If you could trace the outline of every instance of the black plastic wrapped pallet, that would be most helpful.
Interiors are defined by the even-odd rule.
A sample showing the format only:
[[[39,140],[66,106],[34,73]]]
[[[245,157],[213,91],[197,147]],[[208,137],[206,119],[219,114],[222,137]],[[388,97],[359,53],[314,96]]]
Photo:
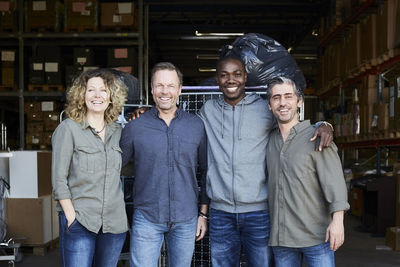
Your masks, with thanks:
[[[268,80],[274,77],[281,76],[294,80],[299,89],[303,91],[306,87],[306,82],[303,74],[294,59],[282,45],[275,40],[267,36],[256,33],[250,33],[236,39],[231,45],[223,47],[221,51],[221,57],[231,54],[238,56],[244,61],[247,73],[247,86],[256,86],[265,85]]]
[[[127,87],[128,89],[127,104],[139,104],[140,102],[140,86],[139,82],[137,78],[127,73],[114,69],[108,69],[115,75],[121,79]]]

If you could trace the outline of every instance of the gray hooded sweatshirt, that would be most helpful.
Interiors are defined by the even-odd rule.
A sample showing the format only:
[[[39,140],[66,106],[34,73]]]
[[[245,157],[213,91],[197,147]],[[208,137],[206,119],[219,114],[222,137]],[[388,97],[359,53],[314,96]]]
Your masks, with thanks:
[[[270,132],[274,126],[275,120],[269,109],[266,101],[254,93],[246,96],[235,107],[226,103],[222,96],[218,99],[213,99],[206,102],[200,111],[200,116],[204,121],[208,142],[208,156],[207,193],[211,201],[210,207],[219,210],[232,213],[242,213],[268,209],[267,171],[266,166],[266,150]]]

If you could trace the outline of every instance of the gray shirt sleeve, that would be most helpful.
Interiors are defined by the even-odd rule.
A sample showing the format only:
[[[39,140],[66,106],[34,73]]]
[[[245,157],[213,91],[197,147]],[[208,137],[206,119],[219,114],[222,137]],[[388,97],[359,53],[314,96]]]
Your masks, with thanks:
[[[71,193],[68,186],[68,181],[69,170],[71,162],[74,149],[73,146],[73,137],[71,131],[66,123],[62,123],[58,127],[53,134],[52,139],[52,179],[53,195],[56,200],[65,199],[71,199]]]
[[[328,204],[329,211],[331,214],[336,211],[347,210],[349,209],[349,205],[347,201],[347,191],[343,174],[342,170],[342,166],[338,155],[337,154],[337,148],[334,143],[329,147],[325,148],[322,152],[316,152],[312,154],[314,161],[316,170],[323,194]]]

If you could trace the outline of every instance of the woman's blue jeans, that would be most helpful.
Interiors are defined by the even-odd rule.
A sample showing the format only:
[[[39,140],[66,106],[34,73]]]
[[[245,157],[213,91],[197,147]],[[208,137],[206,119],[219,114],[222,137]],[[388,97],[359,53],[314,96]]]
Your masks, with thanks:
[[[89,231],[76,220],[67,229],[67,221],[64,212],[59,212],[60,237],[59,238],[61,263],[61,267],[109,267],[116,266],[126,237],[126,233],[117,234],[103,233],[101,228],[98,234]]]

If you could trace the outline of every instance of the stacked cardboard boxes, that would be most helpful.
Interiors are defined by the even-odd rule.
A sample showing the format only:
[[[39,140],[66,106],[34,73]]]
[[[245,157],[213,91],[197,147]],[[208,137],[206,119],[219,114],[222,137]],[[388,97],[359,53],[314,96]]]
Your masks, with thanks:
[[[133,3],[121,3],[109,2],[107,3],[101,3],[101,11],[100,20],[102,29],[114,29],[116,28],[129,29],[127,30],[137,28],[138,20],[138,13],[137,9]]]
[[[9,31],[15,32],[18,30],[17,25],[17,13],[16,9],[17,5],[17,0],[10,0],[6,1],[1,1],[0,4],[0,31],[4,31],[11,32]]]
[[[6,200],[6,213],[7,235],[11,237],[25,237],[24,245],[43,245],[57,238],[59,234],[59,229],[57,221],[57,213],[55,208],[56,204],[51,195],[51,152],[25,151],[13,151],[13,157],[9,159],[10,181],[10,195]]]
[[[49,30],[57,33],[60,29],[60,25],[62,12],[62,5],[60,1],[56,0],[46,0],[38,1],[30,0],[25,3],[25,32],[36,31],[45,31]]]
[[[16,67],[16,55],[15,50],[1,50],[1,82],[0,84],[4,86],[8,86],[13,87],[16,83],[16,75],[15,71]]]
[[[399,54],[400,42],[400,2],[395,0],[382,1],[375,13],[368,14],[367,16],[361,16],[359,23],[349,26],[348,30],[344,31],[344,36],[338,40],[332,41],[324,50],[320,58],[322,70],[320,73],[326,73],[326,75],[319,75],[319,79],[318,83],[321,87],[321,93],[334,87],[338,86],[341,81],[351,78],[366,70],[391,58]]]
[[[80,32],[85,31],[97,31],[98,27],[98,0],[65,0],[64,5],[65,5],[64,28],[64,32],[76,31]]]
[[[115,68],[123,72],[128,73],[133,75],[137,75],[137,67],[136,69],[137,63],[136,65],[137,59],[137,52],[135,48],[131,47],[120,47],[118,48],[109,48],[108,51],[108,67]]]
[[[59,103],[52,101],[45,101],[41,102],[25,102],[25,106],[24,108],[27,119],[27,130],[25,142],[29,148],[34,148],[47,149],[51,147],[51,137],[53,132],[57,127],[59,123],[59,118],[60,114],[59,109]]]
[[[63,84],[62,73],[62,60],[61,51],[60,47],[54,46],[39,46],[36,51],[37,56],[33,56],[30,60],[31,63],[29,72],[30,76],[29,79],[33,84],[37,83],[43,79],[43,84],[54,85],[59,85]]]

